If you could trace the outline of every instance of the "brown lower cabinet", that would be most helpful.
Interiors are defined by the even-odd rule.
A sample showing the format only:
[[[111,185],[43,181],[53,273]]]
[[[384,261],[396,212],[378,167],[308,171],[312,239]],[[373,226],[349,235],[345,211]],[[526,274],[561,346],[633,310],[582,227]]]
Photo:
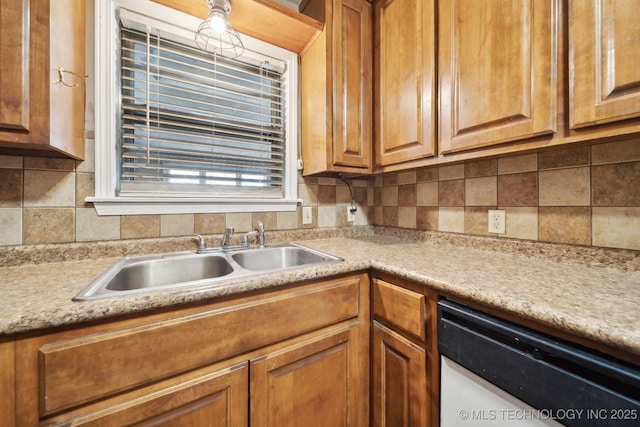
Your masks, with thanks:
[[[372,280],[372,299],[373,315],[372,338],[372,425],[377,427],[406,426],[439,426],[439,402],[438,361],[436,336],[437,320],[437,292],[425,288],[415,286],[408,282],[400,279],[375,275]]]
[[[359,385],[354,380],[351,370],[358,366],[358,348],[359,342],[356,329],[347,326],[329,331],[322,336],[318,336],[270,353],[252,360],[250,364],[251,377],[250,422],[251,426],[350,426],[367,425],[365,417],[359,417],[359,405],[362,410],[367,406],[367,392],[361,394],[351,387]]]
[[[365,426],[369,424],[369,281],[367,273],[340,277],[214,303],[30,336],[15,337],[15,426],[55,425],[60,426],[76,425],[89,426],[150,425],[275,426]],[[1,355],[10,356],[13,351],[10,342],[3,343]]]
[[[247,389],[248,367],[246,362],[232,366],[214,365],[151,387],[145,388],[137,393],[128,394],[126,401],[111,404],[103,409],[93,411],[66,419],[64,415],[40,424],[62,426],[74,425],[83,426],[121,426],[128,425],[151,426],[161,425],[166,426],[246,426],[248,417]]]
[[[373,388],[374,409],[373,418],[375,426],[428,426],[428,417],[427,370],[426,353],[425,349],[382,325],[374,321],[372,346],[373,352],[373,366],[374,372],[372,384]]]
[[[153,425],[272,426],[363,426],[383,426],[438,425],[437,360],[435,353],[435,292],[392,277],[374,276],[370,286],[369,275],[362,273],[303,284],[276,291],[254,294],[219,302],[178,309],[6,339],[0,343],[0,361],[6,369],[0,370],[2,423],[8,426],[68,425],[87,426]],[[372,334],[370,306],[374,309]]]

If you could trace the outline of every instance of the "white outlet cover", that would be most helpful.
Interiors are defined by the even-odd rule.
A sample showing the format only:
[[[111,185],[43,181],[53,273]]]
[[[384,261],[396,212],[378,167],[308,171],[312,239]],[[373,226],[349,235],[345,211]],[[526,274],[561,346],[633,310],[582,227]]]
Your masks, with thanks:
[[[355,215],[355,211],[352,211],[352,207],[351,206],[347,206],[347,221],[350,222],[354,222],[356,218]]]
[[[488,210],[488,232],[490,233],[505,234],[506,230],[506,217],[505,210]]]
[[[313,221],[313,208],[311,207],[303,207],[302,210],[302,223],[305,224],[311,224]]]

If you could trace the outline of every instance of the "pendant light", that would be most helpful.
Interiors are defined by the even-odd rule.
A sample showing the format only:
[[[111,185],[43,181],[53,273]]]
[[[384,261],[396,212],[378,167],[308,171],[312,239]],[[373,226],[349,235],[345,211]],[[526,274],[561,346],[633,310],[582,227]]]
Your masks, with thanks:
[[[228,16],[231,11],[231,4],[230,0],[207,0],[207,4],[209,8],[209,16],[200,25],[195,35],[195,40],[198,46],[203,50],[215,53],[223,54],[224,56],[239,57],[244,51],[244,47],[239,34],[233,27],[229,21]]]

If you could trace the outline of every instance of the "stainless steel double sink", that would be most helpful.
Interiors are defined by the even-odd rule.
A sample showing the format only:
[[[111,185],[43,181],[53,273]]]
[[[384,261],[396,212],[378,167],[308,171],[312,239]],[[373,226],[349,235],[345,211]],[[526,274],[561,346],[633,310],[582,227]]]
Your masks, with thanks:
[[[193,252],[181,252],[151,255],[124,257],[109,268],[73,298],[76,301],[91,300],[122,295],[201,284],[212,283],[242,277],[255,276],[261,274],[286,270],[310,265],[332,263],[342,261],[340,258],[293,243],[259,248],[240,249],[231,251],[200,254]]]

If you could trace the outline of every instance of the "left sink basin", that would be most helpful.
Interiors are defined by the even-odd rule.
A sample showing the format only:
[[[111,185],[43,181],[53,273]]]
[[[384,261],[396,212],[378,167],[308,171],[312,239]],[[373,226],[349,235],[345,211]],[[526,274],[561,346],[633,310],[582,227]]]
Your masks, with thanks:
[[[150,290],[150,288],[159,289],[191,284],[198,281],[218,278],[226,276],[234,272],[233,268],[224,256],[215,254],[205,255],[198,255],[191,253],[175,253],[173,254],[126,257],[113,265],[76,296],[73,300],[86,300],[95,299],[123,291],[127,293]]]
[[[142,288],[152,288],[165,286],[178,283],[182,283],[225,276],[233,272],[233,269],[226,259],[218,256],[196,256],[188,258],[184,257],[168,258],[152,260],[145,262],[135,262],[122,268],[109,282],[106,288],[110,290],[128,290]]]

